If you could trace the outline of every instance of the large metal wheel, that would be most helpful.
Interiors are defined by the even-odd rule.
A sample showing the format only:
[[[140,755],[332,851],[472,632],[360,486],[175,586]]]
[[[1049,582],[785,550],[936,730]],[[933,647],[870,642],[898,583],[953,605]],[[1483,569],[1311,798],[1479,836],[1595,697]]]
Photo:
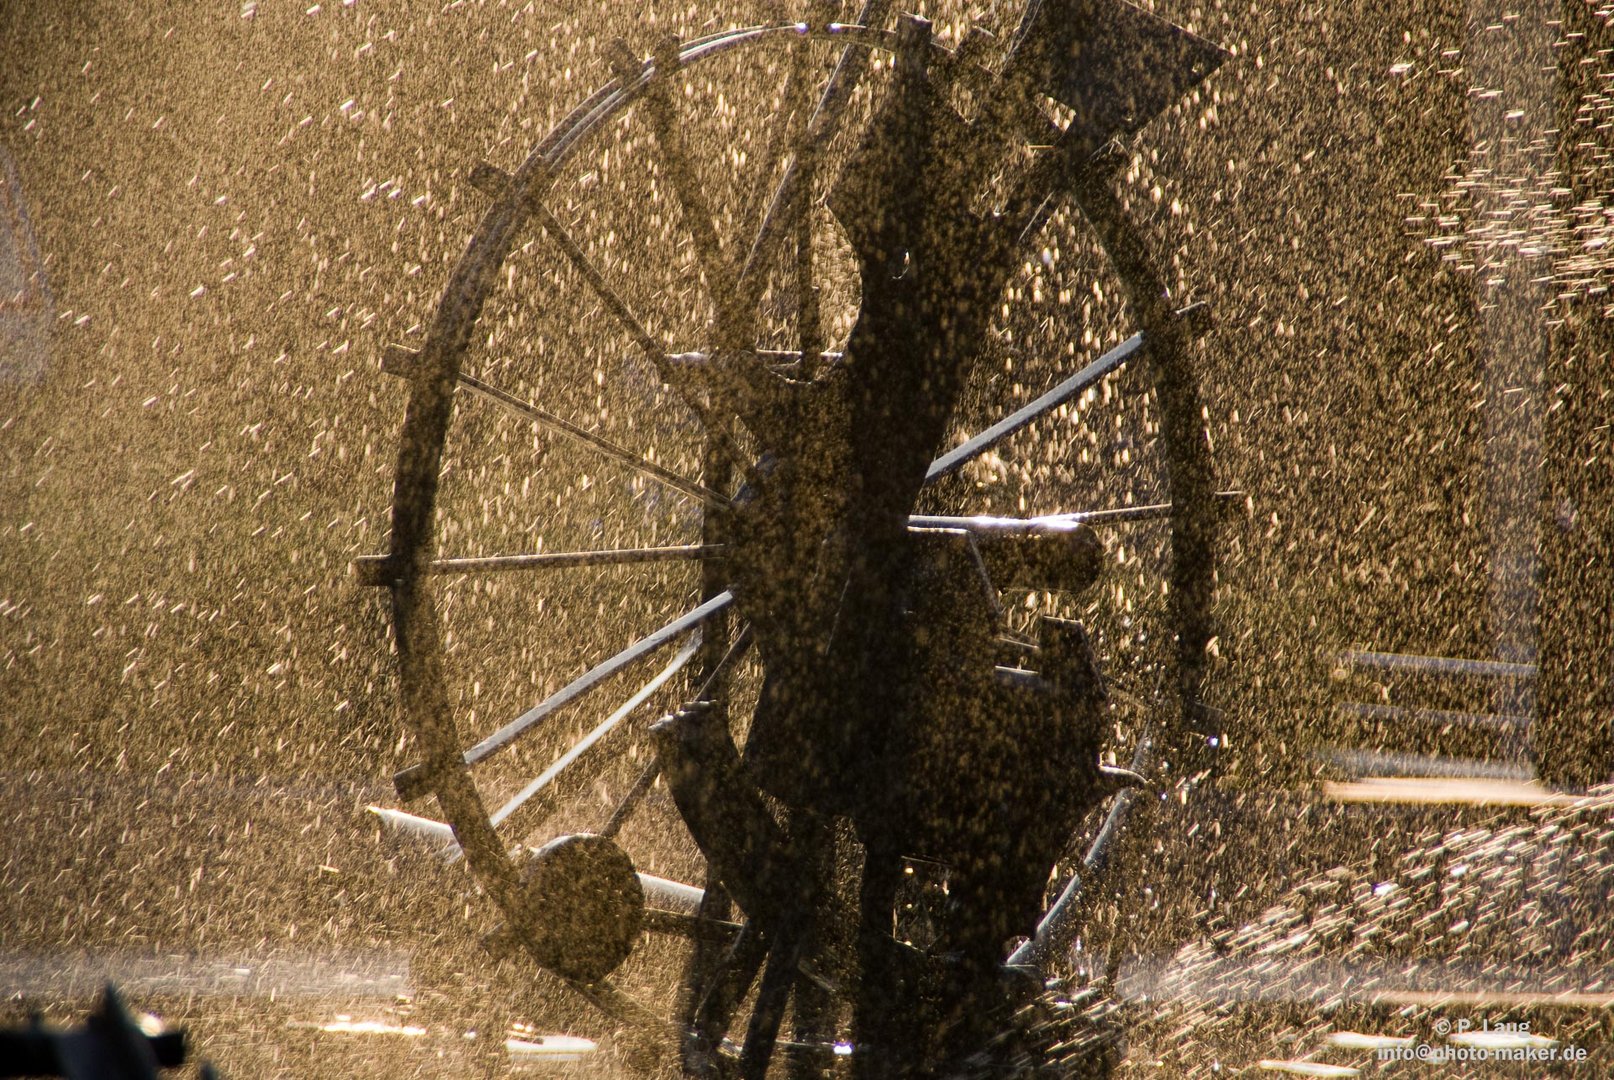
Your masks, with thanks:
[[[788,1058],[793,1075],[818,1075],[847,1059],[873,1062],[848,1029],[871,1005],[868,937],[891,938],[904,956],[923,954],[926,890],[874,870],[842,811],[755,784],[743,746],[771,655],[750,648],[747,597],[734,598],[734,499],[754,499],[782,413],[765,408],[771,380],[802,387],[833,378],[869,309],[870,225],[857,209],[890,194],[901,153],[871,167],[908,79],[925,78],[937,102],[1003,161],[966,200],[972,211],[1016,229],[1013,259],[994,280],[991,326],[975,342],[909,528],[987,543],[1002,535],[1080,536],[1090,555],[1108,531],[1101,580],[1073,597],[1047,581],[991,593],[1009,637],[998,681],[1037,684],[1036,615],[1079,618],[1107,676],[1105,753],[1167,788],[1188,778],[1186,751],[1207,741],[1200,695],[1211,626],[1213,487],[1203,418],[1190,361],[1200,322],[1171,299],[1122,196],[1127,156],[1101,146],[1131,132],[1220,61],[1205,44],[1120,4],[1121,45],[1151,44],[1184,67],[1150,100],[1088,129],[1067,100],[1003,106],[994,46],[979,34],[948,50],[916,19],[884,30],[885,4],[870,0],[856,24],[831,24],[821,4],[806,19],[660,43],[647,61],[619,47],[614,79],[579,105],[512,168],[481,164],[466,177],[489,200],[418,349],[392,348],[382,366],[408,381],[387,555],[359,561],[360,576],[390,590],[404,721],[420,761],[396,777],[403,799],[433,798],[493,908],[492,948],[520,952],[699,1073],[729,1068],[751,1077]],[[1090,816],[1062,837],[1064,877],[1044,883],[1048,913],[1009,958],[1033,992],[1003,991],[1007,1016],[1061,973],[1136,791],[1095,791],[1078,800]],[[645,931],[688,942],[681,981],[650,1003],[666,954],[637,970],[628,958]],[[798,506],[769,541],[807,558],[832,539]],[[628,647],[604,659],[589,650],[640,626]],[[887,183],[872,195],[845,178],[872,170]],[[1032,3],[1004,67],[1038,24]],[[863,1075],[943,1068],[885,1061]],[[942,1005],[912,1022],[960,1025]]]

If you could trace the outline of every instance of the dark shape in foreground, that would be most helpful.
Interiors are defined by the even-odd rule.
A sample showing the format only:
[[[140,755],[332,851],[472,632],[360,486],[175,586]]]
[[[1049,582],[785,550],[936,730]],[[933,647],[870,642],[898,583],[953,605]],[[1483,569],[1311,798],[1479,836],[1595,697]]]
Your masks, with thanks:
[[[152,1035],[145,1034],[127,1012],[114,986],[107,984],[99,1006],[77,1030],[48,1029],[37,1016],[25,1029],[0,1031],[0,1077],[61,1077],[67,1080],[155,1080],[159,1069],[180,1067],[187,1061],[187,1046],[183,1031],[167,1031]],[[202,1065],[203,1080],[213,1077],[210,1066]]]

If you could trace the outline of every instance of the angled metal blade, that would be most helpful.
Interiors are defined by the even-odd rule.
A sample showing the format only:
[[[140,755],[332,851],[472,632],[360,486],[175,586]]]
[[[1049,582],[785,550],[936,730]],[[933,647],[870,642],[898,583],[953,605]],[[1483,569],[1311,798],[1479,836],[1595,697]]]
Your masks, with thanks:
[[[1064,136],[1097,148],[1113,137],[1134,133],[1218,68],[1230,55],[1212,43],[1124,0],[1031,0],[1004,67],[1002,76],[1068,106],[1077,115]]]

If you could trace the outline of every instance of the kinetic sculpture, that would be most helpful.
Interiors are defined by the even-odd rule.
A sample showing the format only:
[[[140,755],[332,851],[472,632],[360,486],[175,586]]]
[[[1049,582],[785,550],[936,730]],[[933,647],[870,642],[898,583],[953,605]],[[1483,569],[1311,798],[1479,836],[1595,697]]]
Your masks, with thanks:
[[[512,173],[480,165],[470,179],[494,200],[453,273],[421,350],[391,349],[383,367],[411,385],[396,473],[389,554],[358,560],[363,579],[390,588],[405,720],[426,757],[396,778],[405,799],[434,795],[472,869],[503,917],[492,947],[523,951],[621,1020],[665,1031],[609,981],[643,931],[682,934],[695,942],[672,1031],[688,1074],[761,1077],[777,1057],[796,1075],[820,1075],[841,1061],[860,1077],[951,1075],[1001,1058],[1073,1068],[1047,1041],[1003,1034],[1057,972],[1142,777],[1211,739],[1198,698],[1211,627],[1213,479],[1190,353],[1205,324],[1199,308],[1176,309],[1116,189],[1117,147],[1221,64],[1217,48],[1121,0],[1031,0],[1005,49],[979,31],[950,51],[914,16],[885,29],[887,3],[869,0],[856,23],[834,23],[820,4],[803,20],[660,43],[647,61],[616,45],[612,80],[564,119]],[[434,582],[442,576],[676,560],[700,563],[690,612],[595,667],[467,750],[453,714]],[[586,447],[703,508],[699,544],[467,558],[440,553],[435,509],[457,390]],[[609,316],[705,431],[698,479],[465,370],[477,324],[517,241],[538,232]],[[918,514],[921,492],[1131,362],[1151,372],[1170,503],[1025,519]],[[1054,212],[1076,205],[1124,287],[1137,333],[963,444],[943,450],[1012,278]],[[566,164],[610,126],[643,125],[659,192],[670,191],[712,313],[700,341],[663,341],[545,202]],[[1174,673],[1128,770],[1099,764],[1108,705],[1103,662],[1079,621],[1044,617],[1033,640],[1008,634],[998,594],[1013,585],[1078,594],[1098,580],[1105,552],[1096,527],[1153,518],[1169,524],[1168,590]],[[792,50],[751,197],[720,206],[687,147],[686,83],[727,53]],[[474,769],[618,672],[680,642],[684,647],[637,695],[500,808],[488,811]],[[694,673],[681,708],[647,728],[655,759],[602,829],[511,852],[568,797],[609,766],[638,709],[686,668]],[[614,837],[659,777],[710,868],[703,891],[639,873]],[[824,205],[852,250],[860,283],[855,319],[839,350],[827,353],[817,269]],[[906,871],[916,857],[948,868],[921,948],[894,930]],[[1049,878],[1091,812],[1108,802],[1108,816],[1077,874],[1050,893]],[[762,675],[749,716],[736,715],[735,674],[750,649]],[[784,311],[795,349],[765,349],[766,308]]]

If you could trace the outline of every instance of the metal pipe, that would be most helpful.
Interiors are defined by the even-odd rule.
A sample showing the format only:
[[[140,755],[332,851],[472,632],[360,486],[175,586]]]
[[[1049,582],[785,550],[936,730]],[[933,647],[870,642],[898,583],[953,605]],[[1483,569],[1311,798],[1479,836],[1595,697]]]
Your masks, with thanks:
[[[680,670],[696,653],[700,645],[700,634],[695,634],[691,642],[682,649],[667,666],[618,709],[581,740],[570,748],[547,769],[492,815],[490,820],[495,827],[499,827],[537,796],[546,795],[528,808],[524,816],[542,818],[552,812],[560,797],[552,792],[546,791],[562,773],[587,755],[594,758],[583,779],[590,779],[606,764],[603,755],[590,753],[626,719]]]
[[[663,910],[693,917],[698,915],[705,891],[700,888],[657,876],[639,872],[637,876],[648,903]]]
[[[462,754],[463,763],[471,766],[506,746],[517,737],[555,711],[586,693],[630,664],[654,652],[733,603],[733,593],[723,592],[599,664]],[[393,777],[399,796],[407,800],[422,796],[432,789],[434,772],[424,763],[401,771]]]
[[[433,575],[489,573],[519,570],[609,566],[706,559],[717,556],[723,550],[717,545],[679,545],[663,547],[541,553],[432,560],[423,567],[424,573]],[[353,561],[353,570],[363,585],[387,585],[395,575],[395,565],[390,556],[360,556]]]
[[[1347,650],[1340,654],[1341,661],[1349,665],[1386,670],[1427,674],[1500,678],[1533,679],[1538,675],[1536,665],[1514,663],[1353,650]]]
[[[925,479],[929,482],[955,471],[967,462],[1033,422],[1049,411],[1079,394],[1119,367],[1144,345],[1144,335],[1139,331],[1034,401],[972,438],[962,445],[934,460],[927,471]]]

